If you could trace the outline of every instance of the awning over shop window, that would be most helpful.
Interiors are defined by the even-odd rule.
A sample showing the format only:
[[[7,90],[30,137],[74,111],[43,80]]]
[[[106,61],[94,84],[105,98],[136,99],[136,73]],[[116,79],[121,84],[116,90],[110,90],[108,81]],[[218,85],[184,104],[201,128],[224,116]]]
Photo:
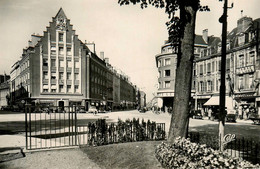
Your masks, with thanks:
[[[219,96],[213,96],[203,105],[208,106],[219,106]],[[225,105],[227,108],[228,109],[233,109],[235,106],[235,102],[231,97],[227,97],[226,95],[226,101]]]

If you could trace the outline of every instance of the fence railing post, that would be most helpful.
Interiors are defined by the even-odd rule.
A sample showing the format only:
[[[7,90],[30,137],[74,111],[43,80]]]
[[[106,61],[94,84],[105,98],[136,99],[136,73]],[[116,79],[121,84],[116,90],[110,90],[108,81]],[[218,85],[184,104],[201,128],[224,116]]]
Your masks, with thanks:
[[[28,126],[27,121],[28,123],[27,118],[28,105],[26,105],[25,110],[25,132],[26,138],[25,136],[26,140],[25,139],[26,143],[26,148],[28,151]]]

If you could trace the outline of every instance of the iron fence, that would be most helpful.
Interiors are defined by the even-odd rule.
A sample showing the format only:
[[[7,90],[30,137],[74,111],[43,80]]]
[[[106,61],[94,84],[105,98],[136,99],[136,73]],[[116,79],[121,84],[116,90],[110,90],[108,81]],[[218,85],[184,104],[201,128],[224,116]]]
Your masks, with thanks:
[[[32,150],[35,149],[40,149],[58,147],[63,147],[77,145],[77,113],[80,107],[70,106],[59,107],[57,106],[38,106],[26,106],[25,110],[25,125],[26,145],[26,149]]]
[[[165,123],[157,123],[148,121],[146,122],[138,120],[140,119],[127,120],[124,122],[120,120],[116,123],[112,123],[108,124],[104,119],[88,119],[78,115],[78,113],[83,112],[84,107],[78,106],[65,106],[61,107],[55,106],[47,106],[41,105],[33,106],[27,105],[25,108],[25,125],[26,145],[26,149],[30,150],[39,149],[46,149],[60,147],[76,146],[84,144],[93,145],[100,145],[124,142],[152,140],[161,140],[165,139]]]

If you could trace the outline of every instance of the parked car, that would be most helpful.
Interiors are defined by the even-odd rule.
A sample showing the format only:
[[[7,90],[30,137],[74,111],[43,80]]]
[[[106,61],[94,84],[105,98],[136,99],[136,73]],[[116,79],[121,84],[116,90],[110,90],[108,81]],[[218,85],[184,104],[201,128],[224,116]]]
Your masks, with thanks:
[[[141,107],[139,110],[140,113],[145,113],[147,110],[147,108],[145,107]]]
[[[226,117],[226,122],[236,122],[236,114],[227,114]]]
[[[236,122],[237,117],[236,112],[235,110],[231,109],[226,109],[226,114],[227,112],[226,117],[226,122]]]
[[[201,110],[192,110],[190,113],[190,117],[192,117],[194,119],[202,119],[202,115]]]
[[[98,112],[98,111],[95,106],[90,106],[88,111],[89,113],[93,113],[97,114]]]

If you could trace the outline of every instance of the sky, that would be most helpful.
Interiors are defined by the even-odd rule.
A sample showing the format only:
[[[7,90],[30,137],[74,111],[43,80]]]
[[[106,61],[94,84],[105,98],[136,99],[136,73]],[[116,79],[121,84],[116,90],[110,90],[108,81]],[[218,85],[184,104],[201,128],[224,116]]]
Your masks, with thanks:
[[[158,9],[151,6],[145,9],[141,9],[139,5],[121,6],[117,4],[118,0],[31,0],[0,0],[0,63],[0,74],[10,74],[11,66],[20,59],[23,48],[28,47],[28,41],[33,33],[43,35],[43,32],[55,16],[60,8],[62,7],[66,15],[70,20],[73,27],[80,40],[90,42],[94,42],[96,46],[96,51],[98,55],[102,50],[109,61],[115,68],[119,69],[129,76],[131,81],[147,94],[147,101],[151,100],[157,89],[157,70],[155,60],[155,55],[159,54],[161,47],[168,36],[166,24],[168,17],[164,9]],[[202,29],[208,29],[210,35],[221,36],[221,24],[217,21],[223,12],[223,3],[218,0],[201,0],[202,5],[209,5],[211,12],[198,12],[195,30],[196,34],[202,34]],[[259,6],[260,0],[229,0],[229,6],[234,1],[234,7],[228,10],[228,32],[236,27],[237,21],[242,16],[249,16],[255,19],[260,18]]]

